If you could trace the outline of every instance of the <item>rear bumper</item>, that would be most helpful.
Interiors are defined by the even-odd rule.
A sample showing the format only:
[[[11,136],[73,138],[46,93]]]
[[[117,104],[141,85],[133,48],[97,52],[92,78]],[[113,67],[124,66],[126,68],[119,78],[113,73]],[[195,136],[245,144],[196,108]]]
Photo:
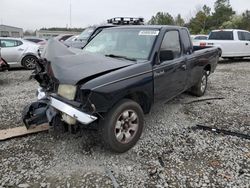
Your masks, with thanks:
[[[97,117],[90,115],[75,108],[59,100],[52,97],[50,97],[50,106],[51,106],[61,112],[66,114],[75,119],[81,123],[85,125],[89,124],[96,120],[97,118]]]

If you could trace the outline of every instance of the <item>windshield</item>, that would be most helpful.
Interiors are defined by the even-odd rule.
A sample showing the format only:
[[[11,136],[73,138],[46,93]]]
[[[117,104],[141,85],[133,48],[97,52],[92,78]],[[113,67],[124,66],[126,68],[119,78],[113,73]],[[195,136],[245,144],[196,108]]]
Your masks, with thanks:
[[[96,53],[107,56],[114,57],[119,57],[117,56],[133,59],[140,60],[144,60],[148,59],[153,45],[157,35],[159,34],[159,30],[153,29],[125,29],[113,28],[111,29],[105,29],[95,37],[84,47],[83,51],[87,52]]]
[[[79,35],[78,39],[87,40],[91,35],[95,29],[94,27],[91,27],[86,29]]]

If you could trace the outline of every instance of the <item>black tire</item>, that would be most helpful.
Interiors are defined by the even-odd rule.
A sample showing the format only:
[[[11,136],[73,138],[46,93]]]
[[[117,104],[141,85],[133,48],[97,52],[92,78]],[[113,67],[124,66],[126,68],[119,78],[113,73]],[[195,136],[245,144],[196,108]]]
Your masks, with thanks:
[[[207,88],[207,84],[208,78],[207,71],[205,70],[204,69],[201,77],[197,83],[191,88],[191,93],[196,96],[199,97],[203,96],[205,93]]]
[[[128,99],[123,99],[118,103],[105,115],[104,119],[100,123],[100,128],[103,140],[105,147],[109,149],[114,152],[121,153],[125,152],[132,148],[136,144],[140,137],[143,129],[144,120],[144,116],[143,111],[138,103]],[[132,137],[127,138],[126,134]],[[132,128],[136,130],[128,130]],[[128,115],[127,120],[125,117]],[[119,123],[121,128],[119,128]]]
[[[222,55],[222,51],[219,47],[218,51],[219,59]]]
[[[25,56],[22,60],[22,65],[26,68],[24,69],[30,70],[34,70],[36,66],[36,64],[37,58],[35,56],[29,55],[27,56]]]

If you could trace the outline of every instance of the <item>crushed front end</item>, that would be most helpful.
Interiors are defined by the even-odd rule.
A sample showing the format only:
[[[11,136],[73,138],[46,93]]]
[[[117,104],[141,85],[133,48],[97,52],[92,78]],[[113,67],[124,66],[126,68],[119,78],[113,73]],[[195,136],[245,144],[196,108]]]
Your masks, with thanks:
[[[48,122],[50,126],[56,126],[63,123],[69,125],[75,125],[80,124],[87,125],[98,119],[96,116],[92,115],[92,112],[88,111],[88,102],[78,100],[74,100],[77,98],[77,86],[69,84],[60,84],[60,82],[55,76],[51,65],[51,61],[46,58],[42,58],[38,60],[36,68],[34,72],[32,73],[31,78],[33,78],[38,82],[40,86],[37,91],[37,96],[38,100],[26,106],[23,110],[22,115],[22,119],[28,130],[30,127],[40,125]],[[59,46],[60,44],[55,43]],[[53,47],[56,48],[56,46]]]

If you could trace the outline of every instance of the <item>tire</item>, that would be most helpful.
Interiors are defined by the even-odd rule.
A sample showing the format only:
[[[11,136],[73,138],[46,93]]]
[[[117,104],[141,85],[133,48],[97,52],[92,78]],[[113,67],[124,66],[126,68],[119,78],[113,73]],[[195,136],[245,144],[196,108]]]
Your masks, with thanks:
[[[25,56],[22,61],[22,65],[26,68],[24,69],[30,70],[34,70],[36,66],[36,64],[37,58],[35,56],[29,55],[27,56]]]
[[[203,96],[205,94],[207,87],[208,76],[206,71],[204,69],[201,77],[197,83],[197,84],[194,85],[191,89],[191,93],[196,96],[199,97]]]
[[[219,59],[222,55],[222,51],[219,47],[218,51]]]
[[[123,99],[118,103],[104,116],[104,120],[100,121],[100,128],[103,140],[105,147],[109,149],[114,152],[121,153],[125,152],[132,148],[136,144],[140,137],[143,129],[144,121],[144,116],[143,111],[138,103],[128,99]],[[133,126],[130,125],[133,124]]]

